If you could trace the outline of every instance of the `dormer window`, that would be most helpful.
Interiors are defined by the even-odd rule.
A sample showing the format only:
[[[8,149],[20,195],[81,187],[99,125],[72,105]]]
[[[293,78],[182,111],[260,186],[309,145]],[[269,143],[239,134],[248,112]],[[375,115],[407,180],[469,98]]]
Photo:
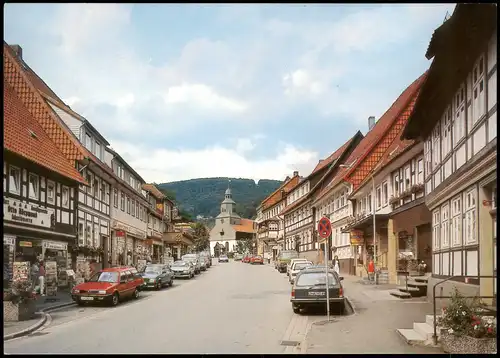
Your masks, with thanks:
[[[97,158],[101,160],[102,159],[101,156],[101,147],[100,143],[96,142],[95,143],[95,154]]]
[[[90,135],[88,134],[86,134],[85,137],[85,146],[88,150],[92,151],[92,139]]]

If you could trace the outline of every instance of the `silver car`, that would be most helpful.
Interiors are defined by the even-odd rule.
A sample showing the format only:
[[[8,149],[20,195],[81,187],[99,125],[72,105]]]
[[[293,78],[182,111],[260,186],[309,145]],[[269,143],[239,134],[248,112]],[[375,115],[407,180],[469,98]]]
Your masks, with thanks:
[[[182,261],[186,261],[191,262],[194,264],[195,272],[195,274],[199,274],[201,271],[201,265],[200,260],[197,254],[187,254],[183,256],[182,257]]]
[[[171,270],[172,270],[174,274],[174,278],[187,278],[191,279],[195,274],[195,268],[193,264],[189,262],[179,260],[174,262],[171,266]]]

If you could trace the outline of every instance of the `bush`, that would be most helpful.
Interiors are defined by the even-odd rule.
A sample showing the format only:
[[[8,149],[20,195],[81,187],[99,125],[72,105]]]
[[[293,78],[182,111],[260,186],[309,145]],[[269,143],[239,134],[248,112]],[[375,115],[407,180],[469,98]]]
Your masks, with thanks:
[[[10,301],[15,304],[31,299],[33,299],[36,297],[33,291],[32,284],[28,281],[14,281],[8,290],[4,291],[3,297],[4,301]]]
[[[478,316],[479,311],[481,311],[484,305],[482,305],[477,297],[470,299],[462,296],[455,287],[448,306],[442,310],[442,315],[438,320],[437,324],[446,330],[451,334],[458,336],[466,336],[478,338],[496,338],[496,318]]]

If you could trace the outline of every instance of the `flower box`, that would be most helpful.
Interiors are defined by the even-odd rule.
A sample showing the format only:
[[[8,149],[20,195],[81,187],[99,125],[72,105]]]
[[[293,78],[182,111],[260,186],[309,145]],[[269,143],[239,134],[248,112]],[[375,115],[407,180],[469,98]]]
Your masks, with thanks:
[[[412,194],[413,192],[414,194],[422,192],[424,189],[424,184],[416,184],[412,186],[410,190]]]
[[[401,199],[400,197],[396,197],[394,196],[390,198],[389,201],[390,205],[394,206],[394,205],[399,203]]]
[[[4,321],[8,321],[10,322],[17,321],[23,321],[33,319],[35,315],[36,308],[35,299],[25,299],[15,303],[11,301],[3,301],[4,313]]]
[[[454,354],[491,354],[497,352],[497,343],[495,337],[491,338],[478,338],[472,337],[465,335],[458,336],[450,333],[446,330],[442,330],[441,335],[441,342],[443,350],[447,353]]]

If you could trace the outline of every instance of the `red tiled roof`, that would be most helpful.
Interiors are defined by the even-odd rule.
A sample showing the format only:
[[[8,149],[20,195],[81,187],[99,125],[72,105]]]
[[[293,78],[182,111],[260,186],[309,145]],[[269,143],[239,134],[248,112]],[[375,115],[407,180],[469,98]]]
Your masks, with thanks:
[[[374,127],[370,130],[353,151],[349,157],[345,162],[345,167],[340,168],[337,174],[333,179],[319,194],[315,200],[319,200],[343,180],[347,180],[349,177],[363,161],[366,156],[373,150],[396,121],[400,115],[410,104],[414,103],[419,90],[427,75],[427,71],[405,89],[392,105],[376,123]],[[409,109],[410,113],[413,108],[413,106]],[[387,144],[390,146],[392,142]],[[377,164],[376,162],[373,167]]]
[[[243,219],[242,217],[240,224],[238,225],[232,225],[233,228],[238,232],[251,233],[255,233],[256,231],[256,229],[254,227],[254,221],[249,219]]]
[[[55,145],[51,140],[47,134],[18,97],[15,91],[4,79],[4,149],[17,154],[33,162],[50,170],[80,183],[86,183],[84,179],[76,169]]]
[[[152,195],[156,197],[154,198],[161,199],[165,198],[165,195],[153,184],[143,184],[142,187],[145,190],[151,192]]]
[[[352,137],[345,143],[328,157],[325,159],[320,161],[309,176],[309,177],[316,173],[327,166],[331,164],[337,159],[338,159],[351,143],[353,141],[354,137]]]
[[[281,200],[283,199],[281,194],[281,190],[284,190],[286,192],[292,191],[294,187],[298,185],[300,181],[300,177],[297,175],[287,180],[276,190],[265,199],[263,200],[261,204],[263,208],[264,209],[265,209],[277,203]]]

